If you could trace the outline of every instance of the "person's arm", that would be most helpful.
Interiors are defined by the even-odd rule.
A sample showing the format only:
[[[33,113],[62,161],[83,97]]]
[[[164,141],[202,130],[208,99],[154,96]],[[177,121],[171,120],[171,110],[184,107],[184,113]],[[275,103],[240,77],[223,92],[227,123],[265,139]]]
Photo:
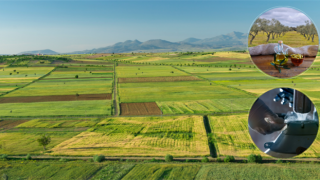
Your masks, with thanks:
[[[285,125],[284,123],[284,119],[283,119],[279,117],[269,109],[267,105],[261,100],[257,99],[249,113],[249,126],[253,129],[257,131],[262,134],[269,134],[275,131],[281,130]]]

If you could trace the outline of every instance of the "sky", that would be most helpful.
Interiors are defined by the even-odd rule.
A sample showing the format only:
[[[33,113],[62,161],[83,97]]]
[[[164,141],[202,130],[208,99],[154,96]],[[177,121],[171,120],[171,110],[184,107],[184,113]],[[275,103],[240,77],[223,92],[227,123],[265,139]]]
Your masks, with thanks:
[[[67,1],[6,1],[0,0],[0,54],[14,54],[26,51],[48,49],[61,53],[104,47],[128,40],[138,40],[143,42],[152,39],[161,39],[176,42],[192,37],[201,39],[208,38],[223,34],[227,34],[233,31],[247,33],[251,27],[252,23],[263,13],[272,8],[283,7],[294,7],[307,14],[316,26],[320,26],[320,13],[319,8],[320,2],[316,1],[232,1],[190,1],[154,1],[150,0],[138,1],[84,1],[86,0],[78,1],[73,0]]]
[[[292,8],[283,7],[281,8],[275,8],[263,13],[260,17],[260,18],[269,19],[267,20],[275,19],[279,20],[281,24],[291,27],[296,27],[300,25],[304,25],[306,24],[305,21],[310,21],[310,19],[303,13],[297,10]]]

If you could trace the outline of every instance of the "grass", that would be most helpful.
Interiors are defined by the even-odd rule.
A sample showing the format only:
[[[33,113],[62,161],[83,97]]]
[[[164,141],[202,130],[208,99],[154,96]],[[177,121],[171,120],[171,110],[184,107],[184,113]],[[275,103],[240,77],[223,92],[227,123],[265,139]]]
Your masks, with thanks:
[[[81,94],[93,94],[112,93],[112,79],[108,79],[100,78],[99,79],[73,80],[42,80],[32,84],[28,86],[8,94],[4,96],[6,97],[25,96],[38,96],[59,95],[75,95],[76,93]]]
[[[111,163],[111,162],[107,164],[99,171],[92,177],[92,180],[119,180],[123,178],[135,165],[136,164],[130,163]]]
[[[63,78],[68,78],[75,79],[75,76],[78,75],[78,78],[84,78],[91,77],[89,78],[100,77],[112,77],[113,73],[111,72],[100,74],[89,73],[91,72],[89,71],[54,71],[48,76],[43,79]]]
[[[205,100],[183,101],[159,101],[157,102],[158,106],[162,109],[163,114],[209,114],[217,112],[223,112],[244,111],[249,111],[253,103],[256,99],[257,98],[234,98],[232,99],[211,99]]]
[[[168,66],[162,66],[158,65],[160,66],[118,66],[116,67],[117,75],[119,78],[130,77],[154,77],[173,76],[188,76],[190,75],[186,73],[178,70],[172,67]]]
[[[168,153],[176,157],[179,156],[204,156],[209,155],[208,141],[203,123],[202,116],[192,116],[170,117],[144,117],[122,118],[109,118],[99,123],[95,126],[80,134],[56,146],[51,154],[56,155],[84,155],[105,154],[109,156],[164,156]]]
[[[189,81],[187,82],[165,82],[147,83],[149,82],[141,83],[123,83],[119,84],[119,93],[121,102],[144,102],[167,101],[176,101],[195,100],[218,99],[224,98],[228,98],[232,99],[241,97],[242,98],[249,98],[253,96],[247,94],[241,91],[212,83],[204,81]]]
[[[285,44],[292,47],[299,47],[309,45],[317,45],[319,44],[318,40],[318,36],[316,36],[314,37],[314,41],[313,43],[310,37],[310,40],[305,39],[304,36],[299,33],[295,31],[290,31],[286,33],[284,34],[286,35],[279,37],[277,37],[273,39],[270,36],[269,42],[266,42],[267,38],[266,34],[264,34],[261,32],[256,36],[251,45],[250,43],[251,37],[251,35],[248,40],[249,47],[258,46],[256,45],[271,43],[278,43],[279,40],[282,40],[284,44]]]
[[[101,100],[91,101],[87,100],[85,101],[63,101],[47,102],[25,103],[8,103],[0,104],[0,117],[9,116],[11,117],[16,116],[33,116],[31,117],[40,116],[63,116],[80,115],[84,116],[89,115],[111,115],[111,100]]]
[[[264,176],[264,179],[318,179],[320,178],[320,173],[319,164],[289,164],[291,165],[285,164],[242,164],[228,163],[224,164],[220,163],[218,164],[203,165],[199,171],[195,179],[198,180],[221,179],[259,179]]]
[[[7,67],[9,68],[0,69],[0,95],[5,93],[7,92],[23,86],[26,84],[31,82],[43,76],[49,72],[54,68],[52,67],[40,67],[36,68],[32,67]],[[12,75],[9,74],[12,73]]]
[[[101,168],[102,164],[90,163],[83,163],[83,161],[64,162],[48,161],[40,161],[42,162],[34,161],[0,161],[0,175],[6,174],[9,179],[50,179],[54,180],[57,179],[64,180],[73,179],[82,180],[90,178],[93,174]]]
[[[215,81],[218,83],[244,90],[259,95],[261,95],[267,91],[275,88],[284,87],[288,87],[296,89],[307,95],[316,104],[320,102],[320,100],[318,92],[320,88],[320,80],[304,79],[300,78],[286,79],[281,79],[259,80],[253,80],[225,81]],[[308,72],[303,75],[307,77],[307,74],[311,74],[310,70]]]
[[[43,150],[43,147],[38,145],[40,144],[36,140],[41,137],[41,134],[45,133],[51,136],[51,141],[49,145],[48,144],[47,149],[50,149],[64,141],[71,138],[76,135],[80,133],[78,132],[48,132],[36,133],[34,130],[30,132],[20,132],[0,133],[0,141],[1,145],[0,154],[20,155],[24,155],[29,153],[32,154],[42,154]]]
[[[247,156],[251,154],[260,154],[264,156],[268,156],[265,154],[256,147],[252,141],[248,131],[248,114],[240,114],[238,115],[212,116],[209,116],[209,122],[212,132],[211,136],[214,141],[215,146],[218,156],[232,155],[233,156]]]
[[[173,180],[177,179],[192,180],[194,179],[201,166],[202,165],[180,164],[153,164],[149,163],[151,164],[138,164],[122,179],[124,180],[141,179],[164,179]]]
[[[98,120],[96,119],[73,120],[67,119],[69,120],[53,119],[34,119],[27,122],[21,124],[15,127],[22,128],[61,128],[80,127],[91,127],[97,124]]]

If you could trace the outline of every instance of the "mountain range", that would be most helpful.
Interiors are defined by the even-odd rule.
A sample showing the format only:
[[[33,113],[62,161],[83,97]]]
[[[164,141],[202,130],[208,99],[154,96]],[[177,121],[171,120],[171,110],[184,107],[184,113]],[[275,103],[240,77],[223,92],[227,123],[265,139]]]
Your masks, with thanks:
[[[216,36],[212,38],[199,39],[195,38],[189,38],[179,42],[172,42],[164,40],[158,39],[154,39],[143,42],[136,40],[128,40],[124,42],[120,42],[110,46],[92,49],[90,50],[76,51],[62,54],[79,54],[102,53],[119,53],[142,52],[159,52],[182,51],[199,51],[222,50],[245,50],[247,47],[247,34],[235,31],[228,34]],[[18,54],[60,54],[56,52],[49,49],[45,49],[47,50],[27,51]]]

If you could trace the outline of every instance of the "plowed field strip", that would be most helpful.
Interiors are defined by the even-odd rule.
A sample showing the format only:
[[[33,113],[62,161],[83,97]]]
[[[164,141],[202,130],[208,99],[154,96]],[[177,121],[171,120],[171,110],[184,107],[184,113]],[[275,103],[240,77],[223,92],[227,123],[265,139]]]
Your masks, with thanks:
[[[146,102],[142,103],[121,103],[120,106],[121,111],[121,115],[161,115],[161,111],[155,102]]]
[[[78,98],[76,95],[61,95],[41,96],[30,96],[10,97],[4,97],[0,99],[0,103],[24,103],[39,102],[58,101],[63,101],[90,100],[105,100],[113,98],[111,94],[79,94]]]
[[[166,82],[183,81],[191,81],[202,80],[198,78],[193,76],[171,76],[169,77],[143,77],[125,78],[119,78],[119,83],[127,83],[144,82]]]

